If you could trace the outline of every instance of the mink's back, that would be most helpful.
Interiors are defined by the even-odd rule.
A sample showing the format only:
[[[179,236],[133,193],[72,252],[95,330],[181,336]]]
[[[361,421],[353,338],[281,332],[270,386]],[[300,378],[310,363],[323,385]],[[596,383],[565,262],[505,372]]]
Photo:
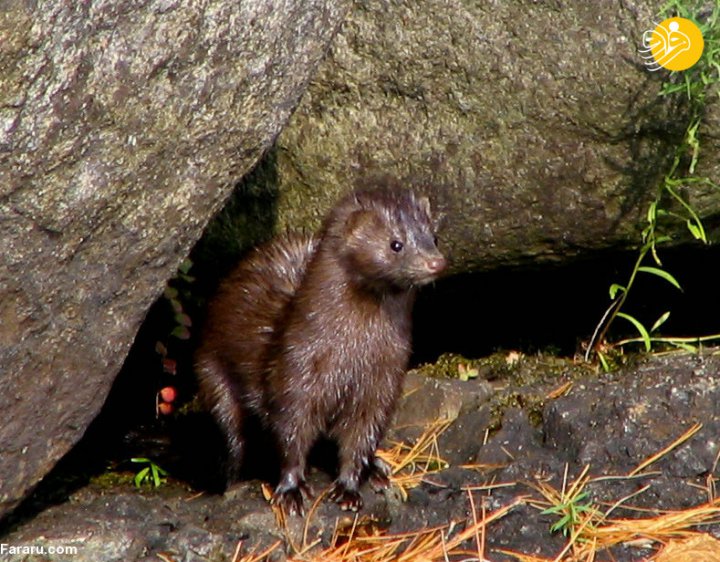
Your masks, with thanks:
[[[267,365],[269,352],[285,310],[294,297],[303,279],[309,262],[319,242],[313,235],[288,234],[277,237],[265,244],[259,246],[236,267],[221,283],[216,294],[209,304],[206,325],[201,344],[196,353],[196,363],[201,394],[206,404],[211,406],[221,398],[215,394],[231,387],[242,403],[257,410],[262,408],[262,377]]]

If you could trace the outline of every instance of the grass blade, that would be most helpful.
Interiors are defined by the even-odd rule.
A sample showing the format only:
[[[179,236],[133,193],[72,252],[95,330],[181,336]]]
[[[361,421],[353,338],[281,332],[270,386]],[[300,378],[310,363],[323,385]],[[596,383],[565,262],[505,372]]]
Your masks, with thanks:
[[[638,271],[642,271],[651,274],[655,275],[665,280],[682,292],[682,289],[678,281],[671,274],[664,270],[655,267],[645,266],[638,267]]]
[[[659,317],[653,325],[650,331],[651,333],[656,331],[660,326],[666,322],[670,315],[670,311],[667,311]]]
[[[620,284],[614,283],[610,286],[609,290],[609,294],[612,301],[613,300],[615,299],[618,291],[625,292],[626,292],[626,288]]]
[[[651,351],[651,343],[649,334],[647,330],[642,323],[632,316],[628,314],[622,312],[618,312],[617,316],[625,319],[633,324],[640,334],[642,338],[647,352]]]
[[[146,467],[137,473],[134,479],[135,487],[140,488],[147,475],[148,474],[150,469],[149,467]]]

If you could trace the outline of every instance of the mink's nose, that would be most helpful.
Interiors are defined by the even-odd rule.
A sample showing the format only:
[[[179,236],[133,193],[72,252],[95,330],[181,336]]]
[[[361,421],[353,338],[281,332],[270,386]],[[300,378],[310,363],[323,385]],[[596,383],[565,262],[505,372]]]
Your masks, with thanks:
[[[443,271],[446,267],[447,263],[446,259],[441,255],[431,258],[426,261],[426,267],[429,272],[433,274],[438,274]]]

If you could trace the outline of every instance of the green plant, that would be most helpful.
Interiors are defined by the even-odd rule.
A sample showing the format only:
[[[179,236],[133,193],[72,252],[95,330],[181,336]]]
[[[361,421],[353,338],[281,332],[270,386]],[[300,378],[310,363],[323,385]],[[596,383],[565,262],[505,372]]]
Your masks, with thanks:
[[[658,246],[670,240],[669,236],[662,233],[658,220],[679,220],[684,222],[693,238],[707,244],[708,239],[698,212],[680,195],[680,188],[703,184],[719,188],[709,178],[696,176],[695,171],[699,156],[701,145],[698,131],[702,122],[707,96],[711,86],[720,84],[720,6],[716,5],[703,21],[698,21],[697,15],[703,10],[703,2],[692,3],[685,0],[672,0],[665,5],[661,12],[663,16],[675,15],[693,20],[702,32],[705,43],[703,55],[696,65],[682,73],[671,73],[661,90],[660,95],[665,96],[685,94],[689,110],[689,121],[682,141],[676,149],[671,164],[660,185],[655,200],[650,204],[646,216],[646,225],[642,232],[642,243],[636,261],[627,281],[623,284],[613,283],[609,289],[611,303],[600,320],[587,347],[585,360],[589,362],[592,352],[596,354],[604,369],[609,370],[609,362],[602,349],[607,333],[616,318],[624,319],[633,325],[641,337],[622,340],[615,345],[639,342],[643,344],[646,351],[650,351],[654,343],[664,342],[686,349],[694,348],[692,343],[720,338],[720,334],[701,338],[662,338],[652,336],[669,318],[670,311],[663,312],[649,329],[635,317],[625,312],[623,308],[639,273],[654,275],[682,291],[681,285],[673,275],[664,269],[658,254]]]
[[[130,462],[146,465],[135,475],[134,480],[135,486],[139,488],[146,484],[152,484],[155,488],[159,487],[166,482],[166,477],[169,473],[150,459],[146,458],[132,458]]]
[[[601,522],[603,517],[594,504],[588,501],[588,492],[583,490],[589,481],[588,473],[590,468],[587,464],[577,479],[568,486],[568,466],[566,465],[563,481],[562,489],[558,490],[545,482],[539,482],[537,489],[544,498],[549,507],[543,510],[541,514],[558,516],[559,518],[550,528],[551,532],[560,532],[574,542],[595,529],[597,524]]]
[[[699,101],[702,106],[709,90],[708,86],[718,83],[718,76],[720,72],[720,32],[718,28],[720,21],[720,8],[716,5],[708,12],[708,3],[702,0],[692,2],[688,0],[669,0],[661,10],[661,17],[677,16],[689,19],[697,25],[702,33],[705,45],[702,57],[697,64],[686,71],[672,74],[671,79],[664,84],[661,95],[669,95],[683,90],[689,99]],[[700,13],[704,16],[701,21],[699,17]]]
[[[167,415],[173,412],[174,408],[171,402],[175,401],[177,382],[167,383],[167,374],[174,378],[178,373],[178,367],[187,364],[188,347],[186,342],[190,339],[193,324],[188,304],[192,304],[195,298],[192,291],[195,278],[189,274],[194,262],[186,258],[180,265],[176,274],[167,284],[162,297],[169,308],[169,315],[163,310],[163,319],[157,331],[162,334],[155,342],[154,349],[160,360],[163,374],[158,381],[158,387],[161,389],[156,397],[156,415]],[[172,389],[172,397],[168,399],[169,392],[168,388]]]
[[[556,504],[542,511],[542,514],[556,515],[561,518],[550,527],[551,532],[556,532],[560,531],[566,537],[570,535],[574,530],[583,525],[588,517],[597,512],[590,502],[580,503],[589,496],[587,492],[583,491],[574,496],[563,500]]]
[[[186,340],[190,338],[190,329],[192,325],[191,318],[184,309],[183,305],[183,301],[189,299],[191,294],[191,286],[195,279],[189,272],[193,265],[192,260],[186,259],[179,266],[177,274],[173,279],[169,281],[163,295],[172,308],[174,315],[174,326],[169,336],[182,340]],[[179,286],[181,288],[175,288],[171,283]]]

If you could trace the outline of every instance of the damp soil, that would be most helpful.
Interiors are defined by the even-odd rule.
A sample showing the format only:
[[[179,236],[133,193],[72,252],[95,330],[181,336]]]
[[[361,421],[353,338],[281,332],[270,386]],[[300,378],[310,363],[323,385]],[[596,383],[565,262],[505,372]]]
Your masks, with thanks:
[[[443,416],[454,420],[437,439],[438,453],[448,464],[402,496],[396,487],[380,494],[364,489],[365,506],[357,520],[323,499],[307,520],[292,517],[285,526],[279,525],[262,490],[262,462],[244,480],[223,493],[209,489],[215,461],[211,428],[202,427],[201,419],[192,414],[181,415],[157,434],[136,432],[126,437],[125,455],[151,455],[173,475],[160,488],[135,487],[132,474],[138,469],[114,460],[112,471],[98,472],[89,450],[79,449],[58,468],[14,516],[4,522],[0,543],[16,547],[66,547],[66,554],[12,554],[2,560],[134,560],[213,561],[232,560],[239,545],[241,554],[280,542],[269,559],[282,559],[312,543],[306,558],[330,545],[336,530],[356,526],[356,532],[406,533],[455,522],[451,536],[472,520],[471,504],[488,514],[525,499],[485,529],[485,558],[494,562],[517,560],[508,551],[553,559],[568,542],[561,532],[550,531],[558,516],[542,512],[538,485],[562,489],[564,479],[572,483],[587,468],[591,480],[583,501],[605,511],[621,498],[632,497],[612,511],[613,518],[653,517],[667,510],[685,510],[706,503],[716,474],[720,444],[720,351],[708,350],[696,354],[677,353],[641,358],[608,375],[573,362],[546,355],[497,354],[487,361],[467,362],[447,356],[440,363],[446,374],[461,370],[468,380],[430,378],[416,373],[409,375],[407,391],[389,439],[412,443],[424,426]],[[648,559],[661,545],[641,536],[597,553],[596,561],[638,561]],[[317,493],[329,486],[333,467],[320,450],[309,481]],[[660,452],[696,424],[703,424],[691,438],[664,454],[633,477],[628,477],[647,459]],[[720,524],[709,524],[700,530],[720,538]],[[196,460],[193,470],[178,460]],[[195,450],[189,442],[196,424]],[[470,540],[467,549],[476,553],[477,546]],[[469,493],[471,486],[486,487]],[[188,443],[178,446],[182,436]],[[78,549],[67,555],[67,547]]]

